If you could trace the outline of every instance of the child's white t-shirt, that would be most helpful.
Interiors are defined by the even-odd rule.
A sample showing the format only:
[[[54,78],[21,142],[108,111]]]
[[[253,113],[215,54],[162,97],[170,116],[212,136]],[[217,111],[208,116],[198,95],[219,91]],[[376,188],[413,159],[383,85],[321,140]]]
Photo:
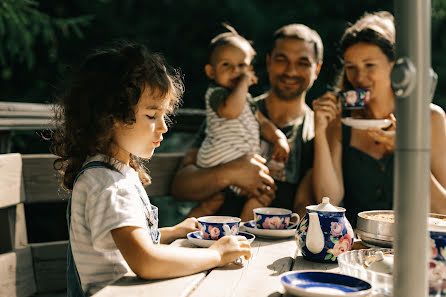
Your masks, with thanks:
[[[140,196],[150,202],[135,170],[125,164],[119,163],[116,167],[121,173],[105,168],[90,168],[80,175],[73,189],[71,204],[71,218],[70,239],[73,255],[84,292],[88,295],[93,294],[112,282],[118,279],[131,270],[115,244],[110,231],[119,227],[130,226],[140,227],[148,230],[148,236],[150,236]],[[98,155],[86,161],[105,161],[105,157]]]

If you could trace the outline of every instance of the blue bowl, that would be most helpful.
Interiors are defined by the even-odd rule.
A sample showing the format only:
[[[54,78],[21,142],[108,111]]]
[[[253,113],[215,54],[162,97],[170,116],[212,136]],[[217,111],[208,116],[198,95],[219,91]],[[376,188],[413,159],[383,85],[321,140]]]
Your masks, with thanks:
[[[286,273],[281,276],[281,282],[288,292],[300,296],[313,296],[317,292],[319,296],[366,296],[371,293],[371,284],[361,279],[343,274],[319,271],[294,271]]]

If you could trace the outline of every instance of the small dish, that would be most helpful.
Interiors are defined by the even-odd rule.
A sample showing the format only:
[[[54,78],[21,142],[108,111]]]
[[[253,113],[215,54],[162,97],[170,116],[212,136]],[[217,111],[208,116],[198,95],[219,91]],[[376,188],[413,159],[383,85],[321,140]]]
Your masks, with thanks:
[[[200,231],[195,231],[187,234],[187,239],[193,243],[194,244],[200,247],[210,247],[214,242],[215,244],[216,240],[208,239],[203,239],[200,233]],[[252,234],[245,232],[239,232],[239,234],[238,235],[246,237],[249,243],[251,244],[255,238],[256,237]]]
[[[343,274],[321,271],[316,271],[292,271],[283,274],[280,279],[282,284],[287,292],[291,294],[303,297],[317,297],[352,296],[368,296],[371,292],[371,284],[358,278]]]
[[[356,118],[346,117],[341,119],[342,123],[353,128],[361,130],[366,130],[370,128],[383,128],[388,127],[391,123],[392,122],[388,119],[358,119]]]
[[[296,227],[295,224],[292,228],[286,229],[275,230],[273,229],[260,229],[256,228],[256,225],[254,220],[253,220],[246,222],[242,223],[241,228],[248,232],[256,235],[261,237],[274,238],[285,238],[289,237],[294,236],[294,235],[296,231]]]

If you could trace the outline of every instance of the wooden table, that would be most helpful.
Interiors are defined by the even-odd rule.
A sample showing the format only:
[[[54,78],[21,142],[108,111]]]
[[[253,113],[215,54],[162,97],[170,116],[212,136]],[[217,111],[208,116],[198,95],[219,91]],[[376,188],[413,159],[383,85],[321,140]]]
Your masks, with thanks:
[[[155,281],[142,280],[134,276],[126,276],[94,295],[96,297],[127,296],[195,297],[227,297],[231,296],[236,297],[252,296],[259,297],[279,297],[285,292],[280,282],[279,276],[285,272],[295,270],[321,270],[337,272],[338,264],[327,264],[315,263],[304,260],[298,251],[294,237],[283,239],[266,239],[257,237],[251,245],[252,251],[252,257],[243,267],[233,264],[220,268],[216,268],[209,271],[188,276],[171,279]],[[180,239],[171,244],[187,247],[195,246],[186,239]]]

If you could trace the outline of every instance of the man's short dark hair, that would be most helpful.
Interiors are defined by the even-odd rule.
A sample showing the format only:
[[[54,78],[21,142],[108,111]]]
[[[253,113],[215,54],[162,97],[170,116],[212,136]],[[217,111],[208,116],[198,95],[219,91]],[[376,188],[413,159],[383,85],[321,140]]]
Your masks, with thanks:
[[[271,54],[276,45],[277,39],[293,38],[298,40],[302,40],[313,44],[315,56],[318,63],[322,63],[323,59],[323,44],[321,39],[318,33],[314,30],[305,25],[301,24],[291,24],[283,26],[274,32],[270,50],[268,54]]]

